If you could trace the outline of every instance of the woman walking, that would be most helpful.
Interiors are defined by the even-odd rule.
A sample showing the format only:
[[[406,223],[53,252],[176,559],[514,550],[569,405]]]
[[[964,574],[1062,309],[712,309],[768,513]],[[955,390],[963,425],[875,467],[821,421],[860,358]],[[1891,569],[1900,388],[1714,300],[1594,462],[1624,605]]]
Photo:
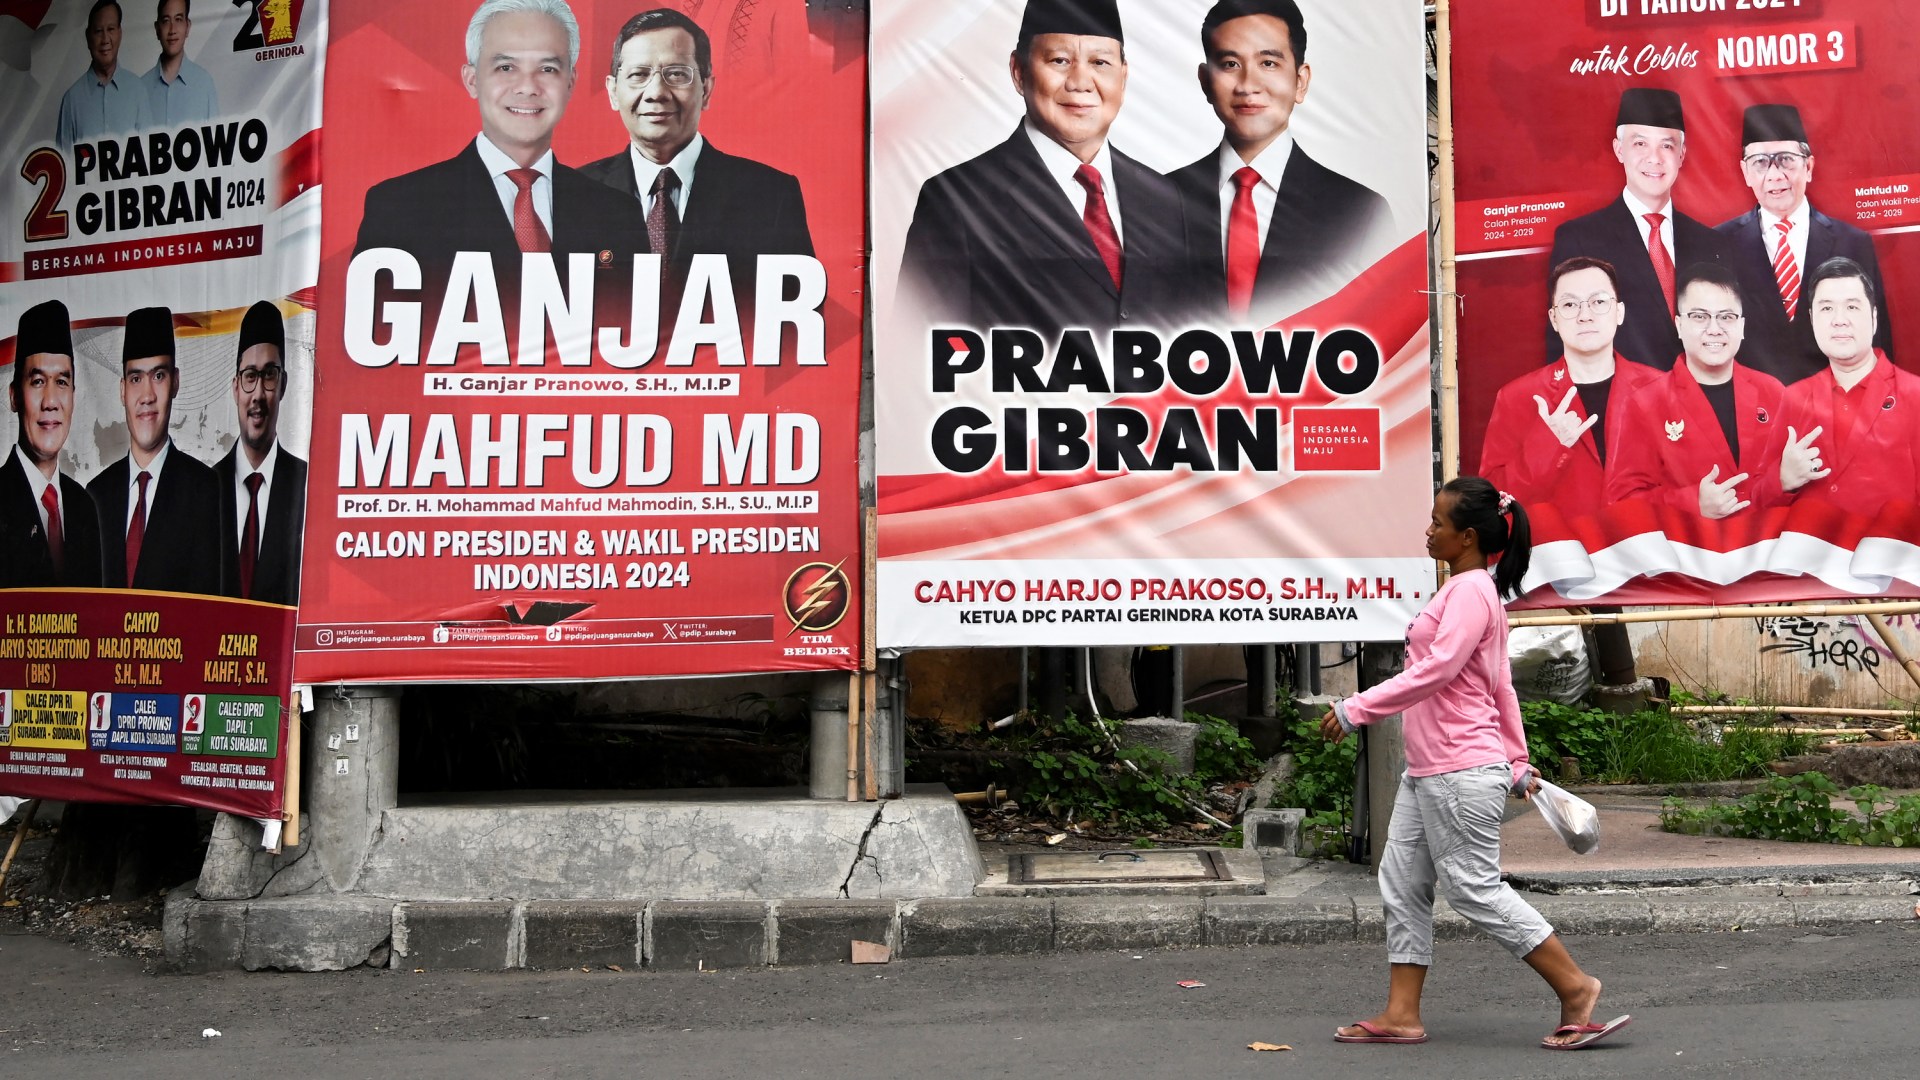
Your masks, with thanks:
[[[1530,531],[1524,508],[1480,477],[1459,477],[1444,486],[1435,499],[1427,535],[1427,554],[1450,565],[1452,575],[1408,628],[1406,668],[1396,677],[1336,704],[1322,720],[1322,734],[1336,743],[1358,727],[1401,712],[1408,767],[1400,782],[1379,875],[1385,918],[1391,980],[1386,1010],[1373,1018],[1336,1031],[1340,1042],[1419,1043],[1427,1039],[1420,1012],[1422,990],[1433,952],[1432,920],[1437,871],[1445,871],[1452,908],[1526,962],[1549,983],[1561,1003],[1559,1027],[1541,1042],[1547,1049],[1583,1049],[1629,1024],[1629,1016],[1591,1023],[1602,983],[1581,970],[1546,920],[1499,878],[1499,831],[1509,790],[1525,798],[1537,789],[1507,659],[1507,626],[1501,597],[1516,595],[1530,559]]]

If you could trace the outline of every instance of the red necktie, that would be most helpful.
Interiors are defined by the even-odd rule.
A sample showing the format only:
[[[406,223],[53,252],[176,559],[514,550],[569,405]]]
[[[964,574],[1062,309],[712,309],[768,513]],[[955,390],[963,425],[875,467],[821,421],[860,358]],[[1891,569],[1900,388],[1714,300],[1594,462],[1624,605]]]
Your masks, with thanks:
[[[510,170],[506,174],[516,186],[517,190],[514,205],[514,227],[517,244],[522,252],[544,253],[552,250],[548,233],[535,210],[532,197],[532,185],[541,176],[537,170],[522,168]]]
[[[63,573],[63,531],[59,507],[57,479],[44,490],[40,501],[47,511],[46,533],[49,551],[56,577]]]
[[[664,257],[671,255],[671,246],[679,225],[679,220],[674,201],[674,194],[679,186],[677,174],[671,169],[660,169],[649,192],[652,201],[647,216],[647,228],[651,251]]]
[[[1227,293],[1230,313],[1236,318],[1244,318],[1249,311],[1261,253],[1257,214],[1253,199],[1253,189],[1260,181],[1260,174],[1250,167],[1243,166],[1231,176],[1237,188],[1230,210],[1227,234]]]
[[[1661,226],[1665,219],[1664,215],[1656,213],[1642,215],[1650,226],[1648,245],[1651,263],[1665,298],[1669,316],[1676,314],[1675,270],[1673,261],[1661,235]]]
[[[147,515],[147,489],[152,476],[143,469],[137,476],[138,491],[135,508],[127,531],[125,559],[126,587],[133,588],[142,547]]]
[[[1087,198],[1082,218],[1098,253],[1117,289],[1121,287],[1123,279],[1123,251],[1103,195],[1103,185],[1100,173],[1091,164],[1081,164],[1073,177],[1087,190]]]
[[[248,493],[248,505],[244,528],[240,543],[239,561],[240,593],[241,598],[250,598],[254,572],[257,560],[259,528],[258,504],[258,491],[265,479],[260,473],[256,472],[246,477],[244,482]]]
[[[1789,242],[1792,225],[1791,221],[1781,221],[1776,226],[1780,233],[1776,252],[1773,261],[1773,268],[1787,317],[1790,321],[1795,317],[1801,285],[1801,275]]]

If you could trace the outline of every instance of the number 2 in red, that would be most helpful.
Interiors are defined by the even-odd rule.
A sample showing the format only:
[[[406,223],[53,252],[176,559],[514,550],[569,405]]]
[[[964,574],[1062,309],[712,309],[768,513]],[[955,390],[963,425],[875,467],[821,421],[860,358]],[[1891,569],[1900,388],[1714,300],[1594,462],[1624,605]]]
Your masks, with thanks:
[[[25,239],[30,243],[65,239],[69,236],[68,211],[58,209],[66,184],[64,160],[53,148],[42,147],[30,152],[21,169],[21,176],[31,184],[46,181],[25,220]]]

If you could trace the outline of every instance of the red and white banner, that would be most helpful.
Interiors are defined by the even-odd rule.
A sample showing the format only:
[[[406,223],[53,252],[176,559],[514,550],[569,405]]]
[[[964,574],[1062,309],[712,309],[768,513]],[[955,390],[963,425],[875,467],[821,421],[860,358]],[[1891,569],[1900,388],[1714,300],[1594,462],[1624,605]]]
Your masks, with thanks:
[[[862,334],[864,23],[859,14],[779,0],[736,8],[686,3],[644,14],[647,6],[576,0],[476,19],[476,0],[392,3],[337,1],[326,99],[329,123],[355,137],[327,160],[323,295],[309,546],[297,648],[302,681],[586,679],[852,667],[859,651],[857,429]]]
[[[1920,23],[1906,5],[1874,0],[1799,0],[1707,4],[1622,0],[1460,0],[1454,4],[1452,76],[1459,236],[1461,472],[1484,474],[1533,510],[1536,550],[1522,605],[1763,602],[1920,594],[1920,331],[1911,313],[1920,299],[1920,103],[1911,99],[1906,58],[1920,43]]]
[[[1433,584],[1432,564],[1418,553],[1432,491],[1421,16],[1415,6],[1309,2],[1297,27],[1283,11],[1209,21],[1210,1],[985,0],[953,4],[873,3],[873,194],[880,644],[893,647],[1396,639]]]

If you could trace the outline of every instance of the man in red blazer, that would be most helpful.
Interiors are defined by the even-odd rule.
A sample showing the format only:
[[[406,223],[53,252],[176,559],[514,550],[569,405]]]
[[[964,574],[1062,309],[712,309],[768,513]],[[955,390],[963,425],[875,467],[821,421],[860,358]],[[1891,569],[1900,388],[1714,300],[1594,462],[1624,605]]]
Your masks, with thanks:
[[[1870,516],[1889,501],[1920,502],[1920,377],[1895,367],[1873,344],[1878,327],[1876,296],[1869,269],[1854,260],[1835,256],[1816,267],[1805,290],[1814,338],[1829,364],[1825,370],[1788,388],[1782,408],[1787,438],[1779,468],[1779,482],[1788,499],[1818,499]]]
[[[1618,355],[1614,341],[1626,314],[1614,266],[1602,260],[1581,256],[1561,262],[1550,274],[1548,318],[1564,346],[1563,355],[1553,363],[1516,378],[1500,390],[1490,416],[1479,465],[1480,474],[1527,505],[1554,503],[1567,518],[1589,513],[1603,504],[1609,448],[1619,447],[1626,402],[1637,389],[1661,378],[1661,372]]]
[[[1738,363],[1744,320],[1742,299],[1733,272],[1717,264],[1697,264],[1680,274],[1674,323],[1685,354],[1669,373],[1637,392],[1630,401],[1607,478],[1607,502],[1636,498],[1720,520],[1779,499],[1778,474],[1785,427],[1779,415],[1785,390],[1777,379]]]

